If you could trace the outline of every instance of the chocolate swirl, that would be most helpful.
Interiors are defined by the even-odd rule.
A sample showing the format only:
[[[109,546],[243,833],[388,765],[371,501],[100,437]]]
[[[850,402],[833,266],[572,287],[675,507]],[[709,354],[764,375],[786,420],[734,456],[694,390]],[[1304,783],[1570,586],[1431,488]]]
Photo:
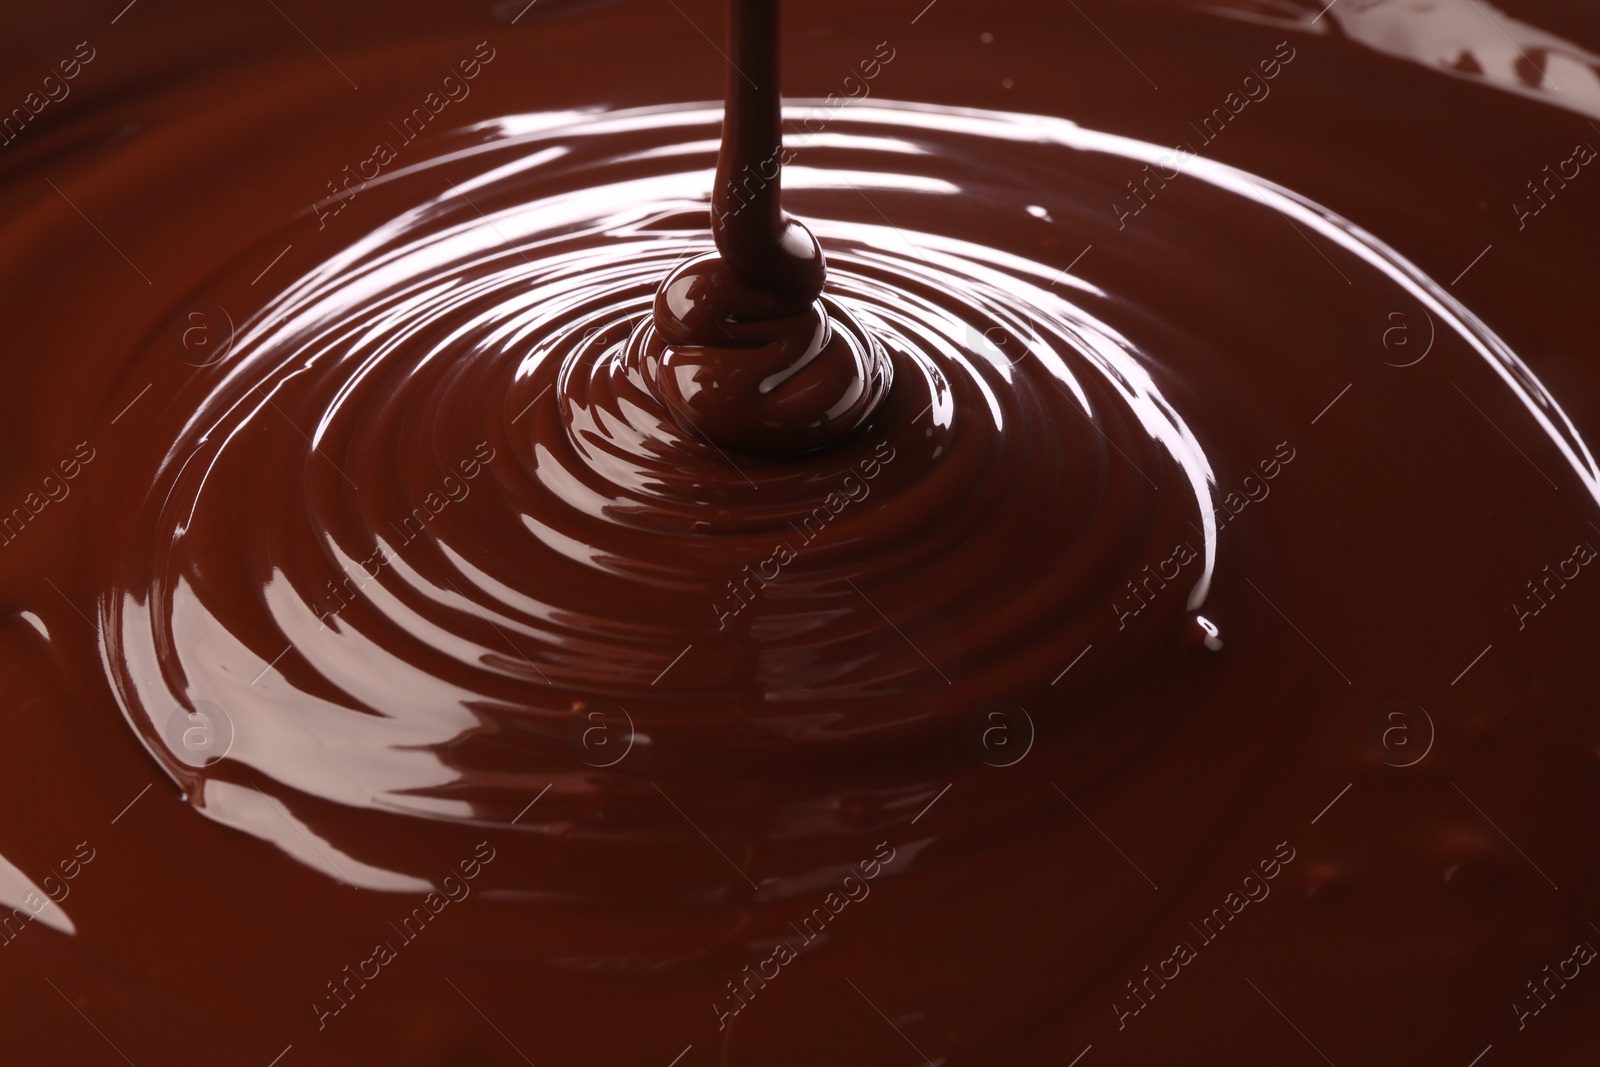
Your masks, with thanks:
[[[370,201],[371,235],[301,278],[243,328],[228,358],[198,372],[149,432],[167,445],[155,467],[121,457],[133,495],[107,531],[106,658],[130,722],[207,816],[270,840],[331,877],[387,890],[422,886],[415,854],[449,854],[486,825],[523,838],[496,866],[496,894],[626,920],[625,966],[648,969],[682,957],[682,945],[639,913],[703,913],[721,929],[744,910],[803,893],[859,847],[902,832],[945,783],[968,796],[928,853],[909,851],[899,873],[966,864],[995,846],[995,824],[1046,836],[1075,815],[1027,774],[1000,778],[973,747],[974,720],[1000,706],[1032,714],[1034,760],[1108,800],[1160,779],[1160,765],[1204,741],[1211,702],[1139,705],[1140,680],[1180,669],[1218,628],[1282,626],[1250,589],[1211,609],[1220,524],[1234,493],[1214,475],[1218,439],[1234,468],[1275,453],[1285,396],[1306,412],[1326,404],[1326,382],[1277,353],[1326,339],[1274,333],[1221,298],[1238,287],[1317,292],[1329,263],[1307,253],[1299,287],[1234,224],[1284,213],[1320,239],[1363,301],[1431,316],[1439,334],[1430,358],[1456,359],[1463,386],[1482,396],[1530,382],[1508,351],[1382,246],[1330,215],[1227,168],[1195,165],[1185,226],[1227,225],[1214,239],[1174,244],[1157,218],[1096,264],[1093,281],[986,241],[987,221],[927,203],[981,188],[969,202],[1010,205],[1049,174],[1073,174],[1069,203],[1089,203],[1158,149],[1033,118],[887,107],[853,116],[802,203],[834,253],[830,285],[895,363],[896,386],[858,433],[809,459],[733,455],[684,428],[654,390],[650,311],[662,271],[708,250],[701,171],[691,155],[645,148],[706,140],[711,110],[652,109],[513,133],[450,165],[454,189],[430,198],[401,181]],[[228,760],[196,767],[172,748],[165,723],[202,702],[229,714],[235,734]],[[1245,686],[1267,730],[1323,661],[1314,658]],[[827,173],[843,173],[892,213],[947,223],[898,235],[830,189]],[[740,872],[671,859],[699,835],[665,796],[722,845]],[[1301,300],[1302,329],[1361,339]],[[1176,840],[1152,861],[1179,868],[1203,861]],[[1593,470],[1580,444],[1551,425],[1574,470]],[[1167,302],[1150,313],[1121,293],[1152,284]],[[900,174],[891,143],[937,173]],[[1218,391],[1226,367],[1262,386]],[[589,966],[610,936],[589,941],[570,966]],[[1017,163],[1002,177],[986,165],[998,151]],[[1073,226],[1108,226],[1085,209]]]
[[[0,1038],[10,1062],[128,1060],[188,1067],[232,1048],[258,1062],[523,1062],[665,1063],[768,1067],[897,1062],[909,1048],[950,1067],[1100,1062],[1316,1062],[1306,1037],[1339,1064],[1486,1060],[1582,1061],[1596,1028],[1570,990],[1520,1032],[1507,992],[1570,956],[1596,894],[1594,757],[1595,465],[1557,403],[1484,321],[1522,344],[1584,423],[1596,412],[1593,369],[1569,349],[1583,301],[1532,299],[1583,277],[1582,229],[1596,214],[1579,181],[1512,242],[1455,206],[1524,184],[1524,166],[1570,136],[1543,105],[1363,54],[1340,34],[1294,35],[1301,57],[1201,160],[1032,115],[834,102],[785,191],[830,254],[828,295],[880,343],[897,379],[876,412],[837,445],[801,456],[719,450],[670,411],[643,342],[660,277],[709,251],[716,112],[559,110],[703,95],[689,65],[632,63],[671,38],[703,44],[670,4],[565,15],[517,0],[500,14],[497,65],[356,195],[304,206],[339,165],[483,38],[449,39],[437,19],[307,30],[361,89],[355,92],[266,6],[185,21],[134,7],[71,89],[8,147],[3,258],[15,289],[8,547],[1,550],[13,735],[0,760],[16,804],[2,847],[15,870],[57,897],[75,840],[100,849],[63,904],[74,934],[33,922],[5,952],[13,999],[32,1018]],[[1259,22],[1085,3],[1127,58],[1065,10],[987,11],[988,53],[961,12],[933,7],[874,91],[1082,115],[1162,142],[1220,90],[1228,61],[1271,54]],[[1432,208],[1406,193],[1439,185],[1436,157],[1402,136],[1420,115],[1479,152]],[[190,714],[233,727],[220,761],[185,748]],[[841,37],[797,33],[824,89]],[[230,22],[255,64],[230,66],[211,35]],[[444,911],[415,944],[401,931],[430,892]],[[533,95],[499,77],[515,57],[548,76]],[[853,24],[846,4],[804,13],[817,31]],[[1304,197],[1332,200],[1384,235],[1379,241]],[[1176,940],[1200,952],[1168,986]],[[373,979],[376,938],[402,953]],[[1284,186],[1207,161],[1250,161]],[[293,46],[273,63],[265,22]]]
[[[651,342],[656,282],[673,262],[708,252],[695,168],[639,151],[641,142],[700,138],[715,112],[653,109],[502,138],[495,150],[544,163],[503,166],[403,213],[299,281],[242,329],[228,360],[199,372],[160,431],[171,443],[131,508],[108,609],[129,716],[209,814],[249,829],[263,824],[262,794],[437,820],[508,825],[548,783],[554,790],[521,826],[561,822],[569,838],[663,842],[673,837],[651,785],[721,777],[720,803],[771,812],[773,836],[759,865],[775,891],[805,874],[805,839],[844,832],[858,816],[827,809],[845,766],[866,760],[853,786],[885,810],[918,793],[986,700],[1083,703],[1159,653],[1205,595],[1215,555],[1206,458],[1126,337],[1063,291],[1061,270],[953,236],[919,233],[919,251],[889,252],[890,233],[809,189],[808,206],[834,251],[830,303],[850,308],[896,366],[896,387],[857,433],[816,458],[754,458],[729,453],[685,428],[657,390],[671,364]],[[172,708],[203,699],[227,710],[237,730],[229,760],[197,769],[173,757],[159,729]],[[596,710],[630,724],[636,742],[624,763],[599,769],[572,749],[573,722]],[[1007,118],[973,118],[941,155],[958,163],[945,182],[981,181],[982,140],[1019,129]],[[866,136],[940,137],[915,110],[875,110],[859,127]],[[881,149],[857,147],[838,160],[877,195],[897,195]],[[1056,679],[1111,623],[1119,639]],[[921,749],[886,778],[869,755]],[[1149,607],[1116,614],[1115,601],[1159,587]]]
[[[781,303],[745,287],[734,277],[720,252],[695,258],[672,273],[656,295],[650,328],[639,339],[653,391],[680,424],[719,446],[746,453],[804,454],[839,442],[862,425],[878,409],[892,382],[892,366],[881,344],[841,302],[821,296],[797,312],[784,314]]]
[[[979,203],[1011,204],[1046,173],[1075,175],[1082,204],[1156,149],[1031,117],[863,107],[803,200],[834,253],[831,285],[895,363],[897,385],[861,430],[826,453],[800,460],[732,455],[685,428],[659,394],[659,354],[648,342],[657,280],[671,263],[707,253],[702,175],[691,156],[644,147],[704,142],[715,111],[652,109],[502,134],[455,169],[454,188],[384,222],[374,195],[372,234],[300,279],[242,329],[228,360],[200,370],[153,433],[168,443],[158,466],[125,470],[137,491],[116,526],[105,607],[116,689],[148,745],[210,816],[259,834],[276,824],[266,795],[324,828],[342,877],[405,885],[408,860],[363,820],[407,820],[422,838],[468,822],[556,834],[585,864],[546,870],[539,845],[501,871],[553,901],[615,896],[631,882],[602,880],[677,842],[685,828],[656,791],[685,796],[707,832],[736,837],[761,899],[790,894],[815,877],[813,844],[903,823],[966,755],[973,713],[995,701],[1035,710],[1044,747],[1071,763],[1066,741],[1091,725],[1096,698],[1183,655],[1217,567],[1214,459],[1183,411],[1205,389],[1208,422],[1270,457],[1281,435],[1270,413],[1287,394],[1314,411],[1326,386],[1297,366],[1257,356],[1284,346],[1221,299],[1272,262],[1247,249],[1210,274],[1169,249],[1159,222],[1098,263],[1096,282],[974,239],[988,223],[962,213],[944,231],[893,232],[830,189],[836,171],[909,218],[930,214],[920,200],[985,188]],[[1476,358],[1486,378],[1520,388],[1524,373],[1502,347],[1376,243],[1323,212],[1220,166],[1196,167],[1194,219],[1288,214],[1321,239],[1364,299],[1429,313],[1440,332],[1434,350]],[[172,752],[162,727],[173,710],[204,700],[230,714],[237,735],[228,760],[197,769]],[[722,899],[731,890],[717,870],[681,869],[647,888],[654,902]],[[1154,269],[1175,311],[1149,315],[1117,294]],[[630,745],[619,763],[573,747],[597,723]],[[924,145],[938,172],[900,176],[889,145]],[[1089,746],[1106,759],[1140,760],[1138,731]],[[1204,386],[1231,365],[1253,386],[1227,393]],[[999,151],[1015,156],[1014,176],[999,177],[983,162]],[[326,858],[287,839],[299,858],[334,873]],[[1232,228],[1205,255],[1243,240]],[[1590,469],[1574,439],[1569,460]]]

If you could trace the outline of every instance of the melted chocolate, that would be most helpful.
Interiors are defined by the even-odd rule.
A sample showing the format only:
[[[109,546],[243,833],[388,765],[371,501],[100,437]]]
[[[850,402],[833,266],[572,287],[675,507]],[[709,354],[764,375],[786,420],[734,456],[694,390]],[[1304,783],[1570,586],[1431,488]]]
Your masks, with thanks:
[[[706,11],[541,2],[476,14],[137,7],[79,29],[76,8],[20,15],[1,89],[27,113],[5,128],[0,245],[10,344],[1,572],[11,741],[0,749],[0,983],[14,1016],[0,1036],[7,1063],[517,1064],[933,1064],[1587,1062],[1600,1035],[1589,1003],[1600,806],[1590,636],[1600,618],[1596,373],[1571,351],[1584,325],[1595,91],[1594,16],[1558,4],[1161,4],[866,12],[842,3],[804,10],[790,24],[785,199],[828,253],[823,295],[741,267],[729,221],[769,253],[785,231],[776,175],[729,216],[734,155],[773,151],[777,76],[729,84],[754,136],[720,157]],[[1416,116],[1468,158],[1443,170]],[[742,24],[775,59],[769,24]]]
[[[788,157],[781,131],[777,0],[728,0],[730,57],[725,112],[710,218],[718,252],[694,258],[663,280],[651,315],[655,333],[642,333],[639,350],[656,394],[680,425],[716,445],[743,452],[806,452],[837,443],[856,430],[874,413],[889,388],[893,369],[880,345],[842,304],[821,299],[827,270],[821,246],[804,224],[786,214],[781,205],[782,166]]]
[[[782,133],[777,0],[728,0],[730,58],[722,141],[712,199],[712,220],[718,251],[733,276],[744,286],[772,298],[762,318],[797,314],[809,308],[822,292],[826,273],[822,249],[808,228],[782,211],[781,180],[785,157]]]

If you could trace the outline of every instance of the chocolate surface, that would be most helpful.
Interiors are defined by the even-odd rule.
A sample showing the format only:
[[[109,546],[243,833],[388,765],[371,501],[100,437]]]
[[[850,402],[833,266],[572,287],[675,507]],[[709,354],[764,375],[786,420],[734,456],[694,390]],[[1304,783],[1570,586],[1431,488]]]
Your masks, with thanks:
[[[25,112],[0,133],[0,251],[7,343],[0,561],[10,742],[0,748],[0,982],[11,1010],[0,1046],[15,1063],[498,1064],[1581,1064],[1593,1061],[1596,862],[1597,470],[1586,442],[1600,412],[1589,334],[1600,23],[1573,3],[1339,3],[795,6],[784,15],[784,173],[717,208],[722,20],[712,5],[541,3],[532,6],[61,7],[7,15],[0,93]],[[787,207],[827,255],[821,305],[756,270],[664,312],[661,279],[717,256],[719,218],[776,235]]]

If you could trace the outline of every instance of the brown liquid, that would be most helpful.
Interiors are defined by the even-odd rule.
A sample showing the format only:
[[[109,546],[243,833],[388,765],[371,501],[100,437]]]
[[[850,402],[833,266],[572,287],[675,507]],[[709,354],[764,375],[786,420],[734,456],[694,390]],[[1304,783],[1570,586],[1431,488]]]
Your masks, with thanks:
[[[710,219],[718,250],[692,259],[664,279],[653,306],[654,334],[641,334],[639,360],[654,392],[682,428],[720,447],[747,453],[801,453],[836,444],[859,429],[880,405],[893,377],[887,354],[844,306],[821,299],[826,273],[823,251],[806,226],[783,211],[780,179],[785,158],[780,116],[777,0],[729,0],[727,100]]]
[[[784,212],[781,205],[781,173],[784,160],[781,120],[778,3],[774,0],[728,0],[730,61],[722,143],[712,198],[713,231],[721,257],[740,284],[772,297],[775,314],[799,314],[821,296],[826,272],[822,251],[811,232]]]
[[[1600,616],[1594,467],[1583,441],[1600,411],[1594,370],[1575,356],[1596,202],[1571,144],[1589,140],[1580,67],[1550,68],[1561,95],[1511,65],[1490,22],[1474,51],[1435,27],[1415,44],[1479,57],[1480,74],[1373,54],[1387,6],[1340,3],[1321,17],[1084,3],[1079,11],[807,8],[785,29],[792,102],[784,199],[828,251],[827,318],[894,364],[877,408],[840,436],[778,407],[765,424],[707,431],[688,388],[665,389],[656,288],[673,265],[713,253],[710,203],[720,112],[708,104],[718,57],[671,6],[534,7],[512,28],[465,15],[289,13],[339,72],[272,9],[134,9],[82,34],[34,13],[9,100],[91,35],[96,57],[0,153],[8,341],[6,498],[25,510],[0,549],[11,738],[0,750],[0,889],[20,907],[19,877],[61,903],[7,929],[0,952],[6,1062],[497,1064],[836,1064],[1371,1063],[1588,1063],[1597,1038],[1583,953],[1599,883],[1591,635]],[[1528,4],[1499,27],[1537,58],[1595,47],[1592,16]],[[703,358],[714,382],[763,352],[732,331]],[[172,55],[206,57],[202,74],[171,80]],[[1441,170],[1436,142],[1479,155]]]

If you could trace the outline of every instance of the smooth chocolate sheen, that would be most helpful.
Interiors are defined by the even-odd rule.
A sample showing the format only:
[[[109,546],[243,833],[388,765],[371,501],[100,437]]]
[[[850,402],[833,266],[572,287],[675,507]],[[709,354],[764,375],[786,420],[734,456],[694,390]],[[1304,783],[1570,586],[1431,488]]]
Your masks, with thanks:
[[[1600,621],[1600,375],[1592,357],[1593,234],[1600,223],[1600,18],[1565,0],[1192,0],[792,5],[782,25],[787,103],[779,108],[775,4],[734,7],[730,48],[711,2],[138,4],[49,6],[0,15],[0,662],[7,738],[0,746],[0,1064],[439,1067],[1016,1067],[1592,1064],[1600,1039],[1600,714],[1593,643]]]

